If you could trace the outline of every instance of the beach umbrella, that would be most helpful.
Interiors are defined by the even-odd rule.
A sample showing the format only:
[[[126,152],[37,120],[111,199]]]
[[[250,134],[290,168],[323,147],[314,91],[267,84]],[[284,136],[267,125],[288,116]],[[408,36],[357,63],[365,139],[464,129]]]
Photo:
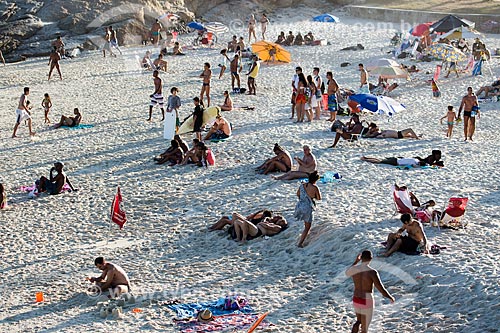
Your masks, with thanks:
[[[430,27],[431,32],[437,32],[444,33],[448,32],[453,29],[464,26],[472,28],[476,25],[474,22],[464,19],[458,17],[454,15],[447,15],[440,20],[434,23]]]
[[[224,24],[220,22],[209,22],[204,25],[205,29],[210,32],[215,33],[224,33],[230,30],[229,29],[225,24]]]
[[[354,101],[358,103],[362,111],[380,115],[386,115],[392,117],[395,113],[406,110],[405,106],[391,98],[386,96],[378,96],[370,94],[357,94],[349,96],[349,101]]]
[[[446,38],[450,40],[460,39],[462,38],[466,39],[470,39],[478,37],[483,36],[482,34],[475,30],[471,28],[464,27],[461,27],[453,29],[447,33],[440,36],[440,38]]]
[[[370,71],[376,68],[386,66],[398,67],[400,66],[398,62],[394,60],[386,58],[382,58],[373,61],[368,64],[367,65],[366,67],[368,71]]]
[[[419,37],[429,33],[430,26],[434,23],[432,22],[426,22],[428,23],[423,23],[418,25],[414,27],[410,30],[410,34],[414,36]]]
[[[341,20],[337,17],[330,14],[323,14],[321,15],[320,15],[313,17],[313,21],[319,22],[323,22],[336,23],[340,21]]]
[[[187,24],[187,27],[197,30],[205,30],[205,28],[202,24],[198,22],[192,21]]]
[[[271,42],[263,41],[259,41],[259,42],[252,44],[252,50],[261,60],[265,61],[269,61],[273,60],[274,55],[274,60],[287,63],[291,63],[291,56],[289,52],[279,45]]]
[[[436,58],[444,60],[450,62],[454,62],[461,61],[466,59],[466,55],[459,50],[453,46],[448,44],[438,43],[439,44],[434,44],[427,48],[428,53],[436,57]]]
[[[399,67],[391,66],[382,66],[374,68],[369,72],[372,74],[377,74],[381,77],[386,79],[403,78],[408,79],[409,75],[407,71]]]

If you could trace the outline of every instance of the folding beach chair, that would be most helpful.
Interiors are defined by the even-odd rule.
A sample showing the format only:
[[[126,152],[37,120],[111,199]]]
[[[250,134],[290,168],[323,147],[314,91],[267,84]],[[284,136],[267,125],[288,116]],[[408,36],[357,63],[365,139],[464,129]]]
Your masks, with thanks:
[[[395,206],[395,211],[393,215],[393,216],[399,213],[400,214],[411,214],[412,216],[416,213],[413,207],[408,189],[404,190],[397,190],[394,185],[391,188],[393,201]]]
[[[457,227],[461,226],[463,228],[468,224],[463,220],[468,202],[468,198],[453,197],[450,198],[447,206],[442,214],[438,225],[442,227]]]

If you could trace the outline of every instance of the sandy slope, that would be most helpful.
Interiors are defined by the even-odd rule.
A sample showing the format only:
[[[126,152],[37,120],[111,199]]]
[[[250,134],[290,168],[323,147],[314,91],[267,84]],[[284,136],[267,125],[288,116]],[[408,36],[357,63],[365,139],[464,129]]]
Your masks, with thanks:
[[[422,140],[342,142],[336,150],[325,149],[334,139],[324,120],[308,124],[293,124],[289,119],[289,82],[295,66],[302,65],[308,74],[314,66],[333,70],[341,85],[355,87],[359,78],[354,66],[340,69],[339,64],[346,61],[355,64],[382,56],[379,46],[387,44],[394,31],[361,31],[351,26],[358,21],[346,19],[335,27],[303,21],[310,13],[304,8],[301,15],[270,27],[273,38],[279,30],[312,30],[317,36],[330,39],[332,45],[319,48],[293,47],[293,64],[263,67],[258,83],[257,97],[236,96],[235,103],[257,106],[256,112],[234,112],[226,115],[234,125],[234,139],[210,146],[216,153],[217,167],[207,169],[155,166],[150,158],[166,147],[157,111],[151,124],[146,122],[148,97],[152,92],[151,73],[142,73],[134,67],[134,54],[143,54],[144,49],[127,49],[124,57],[103,60],[97,52],[63,62],[65,80],[46,82],[46,59],[37,59],[1,68],[0,121],[1,181],[6,185],[12,205],[0,214],[2,303],[0,313],[0,332],[162,331],[176,332],[165,307],[155,304],[137,316],[127,312],[123,321],[102,320],[84,292],[84,277],[95,273],[93,258],[102,254],[127,269],[138,294],[154,293],[159,299],[211,300],[233,292],[247,296],[258,311],[271,310],[269,332],[347,332],[354,321],[349,299],[353,287],[342,273],[361,249],[380,250],[379,242],[400,224],[394,216],[388,187],[395,181],[409,186],[423,200],[434,198],[441,207],[451,195],[467,195],[471,201],[466,215],[471,227],[466,231],[452,232],[426,228],[430,241],[449,248],[440,255],[415,257],[399,255],[374,263],[381,271],[382,280],[399,301],[392,307],[380,299],[373,332],[496,332],[500,320],[498,294],[498,154],[498,103],[483,104],[475,143],[463,143],[459,127],[450,141],[445,138],[445,127],[438,122],[448,104],[457,106],[468,85],[476,88],[493,80],[490,76],[441,80],[442,98],[434,101],[426,81],[431,75],[420,74],[393,93],[409,109],[390,120],[371,118],[390,130],[410,127],[425,135]],[[253,167],[268,155],[276,141],[298,156],[304,143],[312,144],[321,171],[338,171],[345,177],[341,184],[319,185],[324,196],[306,249],[296,249],[296,242],[303,226],[292,218],[298,182],[282,183],[253,173]],[[292,223],[288,230],[275,238],[255,240],[243,248],[226,239],[224,233],[207,233],[204,226],[233,211],[247,213],[266,207],[284,214]],[[204,49],[191,52],[189,57],[169,59],[171,71],[163,76],[168,90],[173,84],[181,88],[182,116],[187,116],[192,108],[191,99],[199,93],[200,83],[196,78],[206,60],[216,66],[218,51]],[[30,200],[16,189],[47,173],[52,162],[62,159],[80,192]],[[401,170],[362,163],[359,156],[425,156],[434,148],[442,149],[446,166],[443,170]],[[84,113],[84,123],[96,124],[92,129],[74,131],[44,129],[40,103],[44,92],[51,94],[54,104],[52,120],[78,106]],[[17,141],[10,139],[16,103],[24,85],[31,86],[37,137],[30,142],[24,126]],[[109,206],[116,186],[121,186],[129,221],[123,230],[108,232]],[[222,90],[229,88],[227,74],[222,81],[213,80],[214,101],[222,102]],[[341,53],[337,49],[360,42],[367,48],[360,53]],[[49,301],[38,305],[33,303],[35,291],[43,291]],[[498,37],[487,36],[487,43],[498,43]],[[434,64],[422,64],[424,70],[433,70]],[[499,74],[496,59],[493,63],[495,74]]]

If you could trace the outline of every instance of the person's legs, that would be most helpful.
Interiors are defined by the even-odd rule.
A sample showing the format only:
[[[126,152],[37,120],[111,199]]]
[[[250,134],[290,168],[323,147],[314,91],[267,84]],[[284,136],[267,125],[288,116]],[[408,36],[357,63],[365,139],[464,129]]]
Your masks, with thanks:
[[[50,80],[53,70],[55,66],[54,63],[51,63],[50,70],[49,68],[48,80]]]
[[[304,222],[304,230],[301,236],[300,240],[298,244],[298,247],[304,247],[303,243],[305,240],[310,230],[311,226],[311,222]]]
[[[212,135],[216,132],[216,130],[213,126],[208,132],[205,137],[204,140],[209,140]]]
[[[57,62],[55,66],[57,70],[61,80],[63,79],[62,76],[62,75],[59,64]]]
[[[232,225],[232,220],[228,218],[230,217],[224,216],[221,219],[208,228],[209,231],[221,230],[227,225]]]
[[[255,80],[256,79],[252,78],[252,83],[251,81],[253,93],[251,94],[256,95],[256,85]]]
[[[243,220],[242,223],[242,231],[243,233],[241,242],[244,243],[247,241],[247,238],[250,234],[250,236],[255,237],[258,233],[258,228],[252,223],[246,220]]]
[[[152,119],[152,115],[153,107],[151,104],[149,107],[149,119],[148,117],[147,121],[151,121]]]
[[[381,163],[382,160],[381,159],[368,157],[363,156],[362,155],[361,160],[368,162],[377,164]]]
[[[453,125],[448,125],[448,128],[447,137],[451,138],[453,129]]]
[[[356,319],[357,319],[352,328],[351,333],[358,333],[359,331],[359,326],[360,326],[362,321],[361,320],[362,315],[356,312]]]
[[[16,136],[17,131],[19,126],[19,124],[20,123],[16,122],[15,126],[14,126],[12,138],[15,138]]]
[[[233,220],[233,225],[236,236],[236,241],[240,242],[242,238],[242,229],[241,231],[242,222],[239,220]]]
[[[468,138],[469,121],[469,119],[471,117],[466,116],[463,117],[464,132],[465,142]]]
[[[267,167],[263,173],[264,174],[266,175],[271,172],[280,171],[285,172],[287,169],[286,165],[283,162],[279,161],[272,161]]]
[[[475,132],[475,117],[471,117],[469,121],[469,131],[468,136],[469,134],[469,138],[472,142],[472,138]]]
[[[219,77],[219,79],[221,79],[224,73],[226,68],[225,66],[221,66]]]
[[[279,180],[291,180],[303,178],[307,178],[309,175],[308,173],[299,171],[290,171],[285,174],[277,177],[274,177],[274,179]]]
[[[32,131],[32,120],[30,117],[28,120],[28,125],[29,131],[31,136],[35,135],[35,132]]]
[[[400,131],[404,138],[405,137],[419,139],[419,138],[414,131],[410,128]]]
[[[205,93],[205,86],[203,83],[201,88],[200,95],[200,103],[203,103],[203,97]]]
[[[234,74],[231,74],[231,81],[232,91],[234,91],[235,76]]]
[[[389,247],[388,245],[388,251],[386,251],[383,255],[384,257],[388,257],[398,250],[401,246],[402,245],[402,241],[401,238],[399,238],[395,240],[395,242]]]
[[[207,99],[207,107],[210,107],[210,86],[206,86],[205,88],[205,92]]]

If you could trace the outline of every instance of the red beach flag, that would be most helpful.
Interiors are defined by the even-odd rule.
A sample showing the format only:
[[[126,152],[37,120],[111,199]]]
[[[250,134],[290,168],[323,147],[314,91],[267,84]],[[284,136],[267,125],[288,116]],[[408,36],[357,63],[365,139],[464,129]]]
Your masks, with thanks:
[[[123,209],[122,197],[121,192],[119,187],[117,187],[117,192],[113,200],[111,210],[111,220],[119,226],[121,230],[126,222],[126,214],[124,210]]]

